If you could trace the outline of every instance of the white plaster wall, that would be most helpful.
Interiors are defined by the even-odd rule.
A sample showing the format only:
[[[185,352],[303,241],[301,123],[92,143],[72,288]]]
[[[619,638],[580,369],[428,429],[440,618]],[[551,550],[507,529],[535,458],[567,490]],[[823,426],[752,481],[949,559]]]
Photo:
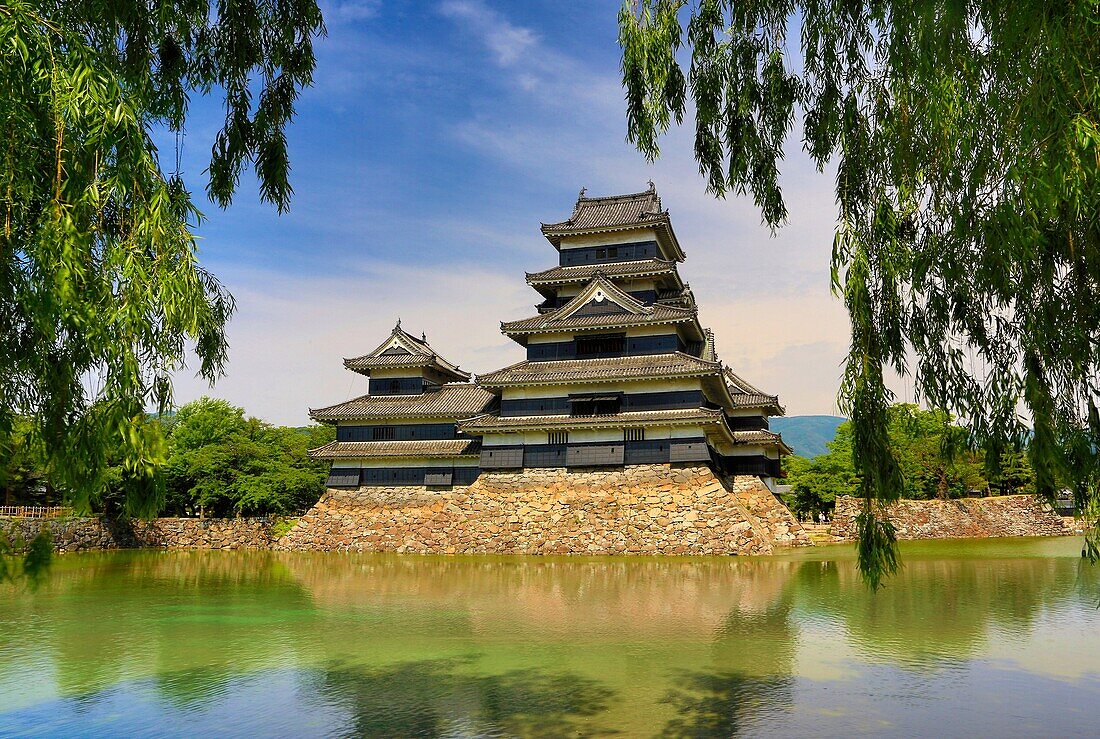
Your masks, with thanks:
[[[656,230],[648,228],[624,231],[619,231],[608,233],[591,234],[562,237],[560,244],[560,250],[593,246],[610,245],[647,241],[658,241]]]

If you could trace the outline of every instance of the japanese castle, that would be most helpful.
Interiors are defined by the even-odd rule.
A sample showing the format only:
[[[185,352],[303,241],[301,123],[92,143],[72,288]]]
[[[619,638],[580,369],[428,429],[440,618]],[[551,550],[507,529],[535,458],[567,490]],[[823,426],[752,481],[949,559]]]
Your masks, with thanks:
[[[642,464],[705,464],[721,474],[758,476],[774,490],[782,455],[790,452],[779,435],[769,431],[768,417],[784,413],[778,398],[749,384],[719,361],[712,332],[700,324],[693,294],[677,270],[686,257],[652,183],[645,192],[607,197],[579,197],[568,220],[542,225],[542,233],[558,253],[558,265],[525,276],[542,298],[533,317],[501,324],[501,332],[526,349],[526,360],[475,378],[435,352],[423,334],[419,339],[398,326],[371,353],[343,361],[346,369],[369,376],[368,395],[309,412],[313,420],[336,425],[336,441],[310,452],[316,458],[333,460],[328,487],[470,485],[482,474],[537,468],[610,468]]]

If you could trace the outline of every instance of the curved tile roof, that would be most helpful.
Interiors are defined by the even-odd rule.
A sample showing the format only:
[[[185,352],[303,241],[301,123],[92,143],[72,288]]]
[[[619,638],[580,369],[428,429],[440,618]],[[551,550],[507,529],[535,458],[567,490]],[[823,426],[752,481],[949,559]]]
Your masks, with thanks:
[[[364,374],[375,368],[410,368],[431,367],[445,376],[461,381],[469,380],[470,375],[440,356],[427,342],[425,337],[418,339],[402,329],[399,320],[390,336],[370,353],[357,357],[344,359],[344,365],[347,369]]]
[[[508,334],[521,334],[566,332],[584,329],[601,329],[624,328],[640,325],[653,325],[683,323],[694,321],[697,312],[693,309],[654,303],[651,311],[643,314],[621,313],[598,315],[571,316],[564,319],[555,319],[555,313],[548,313],[517,321],[500,324],[502,332]]]
[[[342,420],[377,419],[444,418],[449,419],[466,418],[486,411],[495,405],[496,395],[474,384],[462,383],[445,384],[439,391],[415,395],[366,395],[329,407],[310,410],[310,417],[318,421],[332,422]]]
[[[731,432],[733,439],[736,444],[749,444],[778,445],[784,454],[789,454],[793,453],[789,446],[783,441],[781,435],[777,433],[765,430],[741,430]]]
[[[538,272],[526,273],[526,282],[531,285],[561,285],[588,281],[599,272],[611,278],[659,276],[667,274],[678,275],[674,261],[659,259],[647,259],[624,262],[613,262],[587,265],[565,266],[558,266]]]
[[[618,428],[626,426],[671,424],[676,425],[707,424],[721,422],[722,411],[703,408],[667,410],[627,412],[592,416],[555,415],[551,416],[517,416],[501,417],[493,415],[485,415],[464,421],[460,425],[463,430],[473,433],[483,433],[497,431],[603,427]]]
[[[672,230],[668,212],[662,209],[661,202],[651,181],[649,189],[644,192],[591,198],[585,197],[583,188],[569,219],[555,223],[542,224],[541,231],[555,246],[559,245],[563,236],[596,232],[650,227],[656,230],[668,249],[667,254],[682,262],[685,256]]]
[[[717,375],[721,372],[721,364],[706,361],[681,352],[667,354],[639,355],[611,358],[541,361],[537,362],[525,361],[478,377],[478,384],[489,387],[497,387],[509,385],[613,382],[619,380]]]
[[[648,223],[667,218],[667,212],[662,210],[660,198],[652,186],[649,190],[637,193],[589,198],[584,196],[583,190],[569,219],[558,223],[542,224],[543,234],[563,230],[598,229]]]
[[[561,332],[595,328],[613,328],[643,325],[680,323],[697,321],[696,309],[659,303],[645,304],[627,293],[601,273],[597,273],[579,294],[564,305],[552,311],[519,321],[502,322],[501,329],[504,334],[521,334]],[[591,304],[614,308],[615,312],[591,314],[583,311]]]
[[[387,457],[437,457],[478,456],[481,444],[480,440],[457,439],[453,440],[369,441],[335,441],[318,448],[309,450],[309,457],[316,459]]]
[[[741,408],[752,407],[766,408],[775,411],[774,415],[783,415],[785,411],[779,402],[778,396],[769,394],[752,385],[735,373],[729,367],[724,367],[723,374],[725,380],[735,407]]]

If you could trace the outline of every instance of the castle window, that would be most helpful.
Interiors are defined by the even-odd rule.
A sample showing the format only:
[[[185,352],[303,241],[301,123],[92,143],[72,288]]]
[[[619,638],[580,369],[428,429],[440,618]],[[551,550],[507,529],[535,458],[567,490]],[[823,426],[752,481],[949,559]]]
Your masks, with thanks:
[[[645,428],[632,428],[630,429],[624,429],[623,434],[624,441],[643,441],[645,438]]]
[[[578,358],[590,358],[616,356],[621,356],[625,351],[626,336],[621,334],[613,335],[599,335],[576,338],[576,354]]]
[[[391,426],[380,426],[372,428],[372,440],[393,440],[395,437],[395,428]]]
[[[558,432],[548,432],[548,444],[564,444],[568,443],[568,431],[562,431]]]
[[[605,395],[570,395],[571,415],[576,416],[612,415],[620,412],[622,398],[621,394],[614,393]]]

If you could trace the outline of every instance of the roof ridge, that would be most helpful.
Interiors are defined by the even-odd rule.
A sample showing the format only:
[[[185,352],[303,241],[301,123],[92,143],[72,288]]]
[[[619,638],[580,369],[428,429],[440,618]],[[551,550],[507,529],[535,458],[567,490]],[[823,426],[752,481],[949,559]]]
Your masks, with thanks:
[[[653,189],[648,189],[644,191],[632,193],[613,195],[597,196],[593,197],[585,196],[578,197],[577,202],[595,202],[615,200],[623,200],[640,199],[646,196],[652,196],[656,199],[656,191]]]
[[[778,399],[777,395],[764,391],[748,382],[742,377],[736,373],[728,366],[723,363],[723,373],[729,381],[739,386],[742,394],[754,394]]]

